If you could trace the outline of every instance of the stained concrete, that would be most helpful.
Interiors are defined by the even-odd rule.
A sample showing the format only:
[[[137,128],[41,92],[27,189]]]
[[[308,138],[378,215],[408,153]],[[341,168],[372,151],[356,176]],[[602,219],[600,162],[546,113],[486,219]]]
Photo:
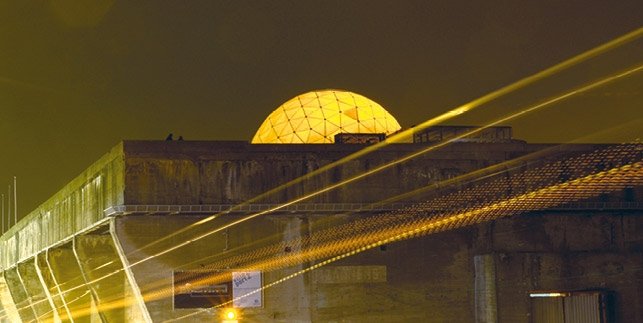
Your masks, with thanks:
[[[17,269],[20,274],[20,277],[26,293],[27,293],[34,312],[38,320],[49,321],[59,320],[55,311],[51,304],[50,304],[43,285],[38,275],[34,259],[18,264]]]
[[[32,321],[36,320],[36,314],[33,308],[27,292],[21,280],[18,270],[14,266],[14,268],[4,271],[4,277],[8,288],[18,312],[19,316],[22,321]]]
[[[113,241],[108,232],[102,234],[92,234],[82,235],[75,238],[74,245],[85,280],[89,282],[88,285],[100,310],[102,316],[105,321],[116,322],[126,319],[124,308],[120,306],[114,307],[108,305],[120,301],[129,302],[124,290],[128,287],[122,264],[119,260]]]
[[[12,296],[10,291],[6,280],[3,275],[0,275],[0,304],[2,307],[2,315],[0,318],[0,322],[4,323],[7,322],[17,322],[21,321],[18,310],[15,303],[15,300]]]
[[[54,276],[48,261],[47,251],[39,254],[35,258],[36,266],[38,267],[42,284],[49,298],[50,303],[56,312],[57,318],[64,322],[70,322],[71,314],[63,298],[62,291]]]
[[[187,234],[171,234],[205,218],[206,214],[154,213],[116,214],[114,218],[105,218],[103,210],[117,205],[192,205],[241,203],[361,149],[359,145],[251,145],[240,142],[155,142],[127,141],[117,146],[3,236],[0,243],[4,282],[13,302],[5,305],[7,292],[2,299],[4,313],[28,322],[44,311],[40,304],[49,304],[63,321],[71,315],[75,321],[162,321],[192,315],[182,321],[204,321],[219,317],[219,310],[174,309],[172,280],[174,270],[201,270],[217,260],[290,239],[305,238],[319,230],[373,214],[275,213],[208,235],[184,247],[148,260],[148,257],[241,218],[231,213],[204,224]],[[643,307],[638,286],[641,280],[642,221],[640,208],[619,212],[595,208],[582,212],[535,212],[395,243],[331,263],[321,271],[302,274],[263,291],[264,307],[242,310],[243,322],[373,322],[473,322],[480,313],[493,313],[492,289],[496,289],[496,314],[499,322],[530,322],[529,291],[603,289],[617,293],[614,314],[619,321],[628,322],[642,316]],[[306,202],[374,202],[551,146],[515,143],[459,143],[395,166],[379,174],[312,198]],[[417,144],[400,144],[349,162],[329,172],[313,176],[278,193],[261,196],[255,203],[281,203],[356,175],[423,148]],[[314,264],[307,262],[263,273],[264,286]],[[641,196],[640,187],[599,198],[603,202],[637,202]],[[574,145],[552,150],[551,158],[591,151],[597,145]],[[475,259],[487,259],[477,275]],[[244,269],[232,262],[220,270]],[[110,307],[115,299],[124,299],[122,307]],[[105,280],[95,281],[110,272],[118,272]],[[288,257],[288,245],[277,255]],[[30,270],[38,265],[40,276]],[[33,306],[36,298],[47,299]],[[475,286],[485,287],[479,295]],[[477,302],[484,294],[488,301]],[[151,242],[163,241],[145,249]],[[411,200],[427,198],[415,195]]]
[[[67,305],[72,316],[73,322],[101,322],[103,314],[98,311],[96,301],[92,292],[82,272],[72,246],[70,243],[49,251],[48,255],[48,261],[51,267],[53,275],[60,284],[60,288],[63,292],[62,297]]]

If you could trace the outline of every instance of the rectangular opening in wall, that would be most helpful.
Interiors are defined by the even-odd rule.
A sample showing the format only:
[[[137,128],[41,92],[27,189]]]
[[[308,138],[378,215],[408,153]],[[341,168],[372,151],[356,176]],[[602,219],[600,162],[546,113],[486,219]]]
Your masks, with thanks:
[[[185,270],[181,271],[175,271],[173,275],[174,301],[174,309],[202,308],[209,308],[217,306],[233,307],[238,308],[261,307],[263,304],[262,300],[263,296],[262,291],[263,285],[261,272],[253,270]]]
[[[564,291],[541,291],[530,293],[531,305],[531,323],[610,323],[609,316],[608,292],[603,291],[576,291],[572,292]]]
[[[211,270],[187,270],[183,271],[175,271],[173,276],[174,282],[174,309],[187,308],[209,308],[232,301],[232,273],[228,272]]]

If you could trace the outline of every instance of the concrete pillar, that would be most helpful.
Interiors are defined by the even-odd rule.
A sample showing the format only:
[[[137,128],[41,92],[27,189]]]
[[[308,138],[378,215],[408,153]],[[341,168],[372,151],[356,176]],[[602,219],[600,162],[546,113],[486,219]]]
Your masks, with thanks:
[[[77,236],[72,239],[72,250],[75,259],[77,263],[86,288],[88,289],[91,295],[92,303],[95,307],[95,314],[99,316],[102,322],[108,322],[104,315],[104,311],[99,306],[99,302],[96,290],[93,287],[97,285],[88,279],[80,259],[77,252],[76,246]]]
[[[14,303],[16,305],[18,313],[22,321],[27,321],[27,322],[36,320],[36,315],[30,303],[29,296],[26,291],[23,284],[19,273],[15,267],[8,269],[4,272],[5,279]]]
[[[20,317],[15,303],[12,297],[7,283],[3,273],[0,277],[0,303],[1,309],[0,316],[0,323],[16,322],[20,322]]]
[[[94,292],[102,315],[109,322],[140,321],[140,317],[137,316],[131,317],[126,309],[132,304],[136,305],[137,299],[132,296],[132,291],[125,273],[125,269],[111,235],[107,234],[89,234],[76,237],[74,247],[82,269],[91,288]]]
[[[310,275],[298,275],[280,286],[280,290],[283,294],[279,300],[285,304],[290,304],[297,309],[287,319],[292,321],[303,322],[308,322],[313,320],[313,309],[311,307],[311,300],[308,295],[311,295],[310,287],[312,284],[310,280]],[[283,225],[283,241],[299,240],[305,238],[309,233],[309,223],[307,217],[289,216],[279,220],[286,222]],[[276,271],[280,276],[290,272],[299,271],[312,265],[304,261],[285,270]],[[288,256],[289,251],[283,250],[284,256]]]
[[[478,255],[474,256],[474,264],[475,276],[474,280],[475,290],[475,317],[476,323],[494,323],[498,322],[497,315],[496,273],[495,264],[495,258],[493,254],[488,254],[484,255]]]
[[[116,219],[112,218],[110,222],[109,232],[113,242],[113,245],[119,257],[120,263],[123,267],[123,272],[127,280],[127,285],[130,287],[125,289],[127,299],[132,300],[125,309],[125,314],[128,321],[137,322],[152,322],[150,314],[148,310],[142,294],[131,270],[129,261],[124,252],[115,230],[115,223]]]
[[[46,287],[48,293],[58,317],[63,322],[71,322],[71,314],[62,296],[62,291],[59,287],[58,283],[53,275],[52,270],[48,262],[48,254],[49,250],[45,250],[45,252],[38,254],[35,258],[35,265],[38,270],[42,284]]]
[[[17,269],[23,283],[26,292],[29,297],[31,305],[39,321],[53,322],[59,322],[60,320],[47,294],[43,285],[42,284],[35,265],[35,259],[32,258],[24,262],[17,264]]]
[[[91,292],[85,281],[77,259],[73,251],[72,244],[69,243],[55,248],[50,249],[47,255],[50,266],[52,270],[53,276],[57,281],[62,292],[62,296],[71,314],[71,319],[75,322],[102,322],[99,313]],[[62,317],[64,320],[68,317]]]

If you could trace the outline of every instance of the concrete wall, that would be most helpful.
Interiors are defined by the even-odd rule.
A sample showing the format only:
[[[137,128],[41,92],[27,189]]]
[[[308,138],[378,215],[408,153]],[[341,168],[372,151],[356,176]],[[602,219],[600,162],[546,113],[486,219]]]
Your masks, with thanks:
[[[174,309],[172,283],[174,270],[245,269],[243,262],[229,262],[220,269],[209,265],[267,245],[278,245],[277,257],[289,257],[290,250],[279,244],[291,239],[305,238],[322,229],[369,215],[273,214],[224,230],[215,230],[239,217],[226,214],[185,234],[176,232],[204,218],[192,215],[121,215],[113,219],[104,219],[104,208],[120,205],[189,205],[241,203],[363,148],[357,145],[251,145],[241,142],[155,142],[127,141],[117,146],[0,238],[0,265],[4,270],[0,284],[3,319],[17,317],[28,321],[40,316],[64,321],[70,317],[77,321],[160,321],[188,316],[187,321],[209,320],[220,315],[214,310]],[[590,211],[583,213],[529,214],[468,228],[409,240],[370,250],[288,280],[264,291],[264,308],[243,310],[244,321],[305,322],[309,321],[392,322],[424,321],[447,322],[491,321],[510,322],[529,322],[529,291],[544,289],[570,289],[603,288],[617,292],[616,314],[624,323],[642,316],[640,288],[631,288],[641,278],[641,212],[614,214]],[[433,152],[311,199],[306,202],[374,202],[433,183],[549,147],[518,142],[499,144],[461,143]],[[349,162],[332,171],[311,177],[281,192],[261,197],[252,203],[280,203],[313,192],[427,147],[419,144],[393,145],[379,152]],[[264,272],[264,286],[313,265],[309,260]],[[641,188],[599,198],[606,201],[637,201]],[[596,146],[576,145],[554,150],[551,156],[589,151]],[[206,235],[183,248],[173,248],[200,235]]]
[[[123,174],[124,164],[122,144],[119,144],[36,209],[30,213],[0,237],[0,268],[7,268],[27,259],[62,240],[70,238],[79,231],[92,227],[95,223],[103,219],[103,210],[110,206],[123,204],[124,178]]]
[[[359,150],[366,146],[360,145],[253,145],[243,142],[185,142],[177,141],[161,142],[125,141],[124,145],[125,161],[125,204],[157,205],[162,204],[225,204],[245,202],[290,181]],[[361,180],[316,197],[306,202],[353,202],[364,203],[373,202],[432,183],[539,150],[548,146],[517,142],[498,144],[468,143],[454,144],[434,152],[428,153]],[[313,177],[277,193],[259,199],[254,203],[277,203],[293,199],[362,173],[428,147],[423,144],[395,144],[377,152],[346,163],[332,170]],[[593,147],[589,145],[580,145],[576,147],[566,147],[564,151],[587,151]]]
[[[476,322],[476,294],[478,275],[474,259],[481,255],[490,255],[492,276],[487,288],[495,293],[495,299],[485,304],[497,304],[497,322],[530,322],[530,305],[529,292],[544,290],[567,290],[604,289],[615,293],[617,322],[634,322],[641,316],[643,309],[643,294],[640,287],[643,270],[642,233],[638,230],[643,224],[640,212],[604,213],[551,212],[525,214],[467,228],[406,240],[370,250],[295,277],[265,290],[263,296],[264,308],[242,310],[243,322],[376,322]],[[174,309],[172,298],[172,274],[174,270],[193,270],[214,269],[208,265],[244,252],[306,235],[329,226],[347,222],[355,218],[343,216],[285,215],[266,216],[211,235],[186,247],[177,249],[133,267],[132,271],[146,299],[146,305],[154,322],[175,319],[199,311],[191,309]],[[198,218],[176,215],[172,216],[134,216],[118,218],[116,231],[130,262],[134,263],[183,241],[181,236],[166,238],[174,231],[194,223]],[[299,264],[264,273],[264,286],[314,264],[306,261]],[[185,321],[200,321],[219,317],[217,310],[206,310],[188,317]],[[236,217],[214,220],[200,228],[203,234]],[[143,246],[162,241],[150,248],[140,251]]]
[[[534,213],[505,219],[478,226],[473,232],[477,237],[475,253],[492,253],[496,261],[499,322],[529,322],[529,300],[526,296],[530,291],[555,290],[568,291],[573,290],[596,289],[616,292],[615,322],[634,322],[643,317],[643,272],[643,233],[640,229],[643,225],[643,218],[641,212],[604,213],[588,212]]]

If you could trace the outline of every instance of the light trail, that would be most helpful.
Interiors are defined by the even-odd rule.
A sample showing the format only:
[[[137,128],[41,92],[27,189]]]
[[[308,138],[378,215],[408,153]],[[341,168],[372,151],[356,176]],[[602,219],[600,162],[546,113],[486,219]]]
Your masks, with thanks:
[[[132,267],[156,257],[161,256],[216,233],[263,215],[277,211],[291,205],[296,204],[340,187],[362,179],[366,177],[402,163],[447,145],[455,140],[469,136],[490,127],[500,124],[558,102],[559,102],[577,94],[585,92],[643,70],[643,65],[639,65],[625,71],[602,79],[555,97],[502,118],[482,127],[465,133],[448,141],[432,146],[425,148],[383,165],[381,165],[350,178],[331,185],[264,211],[253,214],[221,226],[218,228],[197,236],[194,238],[178,244],[167,249],[134,262],[129,265]],[[205,222],[199,220],[200,225]]]
[[[257,201],[274,194],[294,185],[310,179],[349,161],[371,153],[387,146],[392,143],[399,142],[411,137],[415,131],[419,131],[438,124],[488,103],[500,97],[539,81],[594,57],[635,40],[643,36],[643,27],[615,39],[564,61],[542,71],[522,79],[460,106],[438,116],[425,121],[415,127],[391,136],[385,141],[369,146],[329,164],[323,166],[313,171],[237,205],[229,210],[234,211],[247,204]],[[217,213],[185,227],[170,234],[137,250],[142,251],[156,244],[170,239],[217,218],[226,213]]]
[[[337,241],[330,241],[322,245],[312,246],[305,252],[284,256],[274,256],[262,261],[256,262],[247,267],[264,270],[272,270],[303,263],[323,257],[331,256],[331,258],[315,265],[267,285],[263,288],[268,288],[329,263],[384,244],[414,237],[418,235],[439,232],[515,214],[554,206],[562,203],[594,196],[603,193],[617,190],[629,185],[640,185],[643,181],[643,163],[639,161],[631,164],[626,164],[607,170],[573,179],[566,182],[542,187],[532,192],[522,193],[516,196],[489,202],[480,206],[468,206],[467,201],[480,199],[476,192],[487,191],[490,187],[499,186],[503,188],[514,180],[499,179],[464,191],[452,194],[438,204],[445,205],[465,205],[462,209],[438,216],[399,218],[397,223],[383,227],[376,225],[374,230],[363,230],[365,225],[372,223],[372,218],[362,220],[358,226],[360,233],[353,230]],[[571,175],[576,176],[594,167],[594,162],[603,155],[609,157],[598,160],[606,162],[623,163],[629,159],[640,159],[643,147],[639,144],[612,148],[580,156],[566,162],[566,166],[577,172]],[[529,170],[515,176],[528,177],[538,183],[549,183],[556,180],[559,175],[552,170],[560,170],[562,166],[558,161],[535,170]],[[173,293],[173,288],[165,288],[144,294],[145,302],[167,297]],[[99,305],[102,311],[126,305],[124,299]],[[225,275],[219,275],[195,283],[215,283]],[[414,213],[425,213],[426,209],[420,208]],[[423,204],[432,204],[441,199],[436,199]],[[413,210],[401,210],[402,214]],[[88,314],[92,309],[84,309]],[[84,313],[76,311],[76,316]],[[584,164],[586,169],[581,169]]]
[[[385,231],[381,234],[375,235],[361,235],[363,244],[353,244],[346,246],[352,249],[284,277],[226,303],[220,304],[217,308],[229,306],[234,301],[261,291],[328,264],[382,245],[428,234],[449,230],[521,213],[555,206],[567,202],[596,196],[600,194],[614,191],[633,184],[638,185],[643,184],[643,162],[640,161],[562,183],[545,187],[529,193],[523,194],[485,206],[443,216],[431,216],[424,219],[420,218],[398,227],[395,231]],[[195,312],[169,321],[179,320],[199,314]],[[286,262],[285,258],[275,258],[274,262]],[[213,281],[207,280],[197,283],[210,283]],[[263,268],[260,264],[258,266],[250,268]]]
[[[457,184],[461,186],[503,174],[509,173],[543,161],[539,159],[551,158],[551,154],[565,152],[566,147],[570,147],[575,142],[581,142],[589,140],[593,137],[602,135],[600,134],[589,136],[585,136],[568,143],[554,146],[527,154],[519,157],[472,171],[468,173],[434,183],[418,189],[391,197],[368,205],[372,206],[378,204],[385,204],[392,203],[432,191],[444,190],[452,185]],[[232,249],[226,250],[226,254],[232,253],[237,249],[247,249],[254,245],[264,245],[267,240],[278,238],[277,236],[272,236]],[[216,257],[221,257],[221,255],[214,255],[209,257],[192,261],[181,265],[186,268],[196,263],[203,263],[205,260]],[[285,247],[291,245],[286,242],[282,242],[273,246],[274,249],[281,250]],[[624,125],[619,125],[601,133],[603,133],[624,127]],[[627,123],[637,125],[642,119],[637,119]],[[219,268],[233,267],[235,263],[240,262],[234,262]],[[340,213],[341,216],[348,216],[355,212]],[[315,222],[318,227],[320,222]]]
[[[595,152],[588,155],[583,155],[566,161],[563,168],[558,162],[535,171],[525,170],[519,174],[507,179],[503,173],[496,174],[500,179],[488,184],[483,183],[477,186],[460,191],[456,194],[448,194],[444,197],[435,198],[423,204],[431,204],[432,210],[424,210],[428,212],[444,212],[444,210],[458,208],[459,205],[488,204],[492,201],[497,200],[499,196],[505,196],[507,191],[512,191],[514,195],[520,193],[526,193],[527,189],[523,185],[515,182],[528,178],[532,186],[536,188],[554,184],[560,180],[560,174],[570,168],[576,170],[568,174],[574,178],[589,174],[593,167],[580,167],[587,164],[590,158],[596,160],[600,155]],[[341,239],[363,234],[368,235],[372,234],[369,230],[393,223],[397,223],[401,221],[395,214],[400,213],[411,213],[410,209],[402,209],[402,210],[359,220],[343,225],[313,233],[309,236],[295,241],[287,241],[259,249],[254,252],[238,255],[211,264],[204,269],[233,268],[240,265],[246,267],[248,262],[254,261],[263,257],[275,257],[283,250],[283,246],[288,245],[294,250],[299,250],[306,246],[310,247],[331,239]],[[634,160],[641,149],[634,145],[633,148],[620,151],[611,149],[601,150],[599,154],[613,154],[609,159],[602,158],[601,162],[623,164],[623,160]],[[530,165],[524,165],[526,169]]]
[[[67,302],[67,305],[70,304],[78,302],[78,301],[84,297],[89,296],[90,292],[86,290],[86,292],[79,296]],[[53,314],[55,310],[53,309],[40,315],[35,319],[39,322],[44,321],[44,318]],[[65,316],[64,317],[60,317],[61,320],[69,320],[69,317]],[[54,322],[54,318],[49,321]]]
[[[237,207],[257,200],[275,192],[305,180],[341,164],[367,154],[406,137],[415,130],[420,130],[471,110],[504,95],[541,79],[545,78],[588,59],[638,38],[643,34],[643,27],[632,32],[538,73],[507,86],[452,110],[442,115],[424,122],[417,127],[390,137],[388,141],[370,146],[330,164],[324,166],[308,174],[238,205]],[[365,177],[418,156],[427,152],[441,147],[453,141],[457,137],[449,141],[417,152],[389,164],[383,165],[364,173],[288,202],[269,210],[251,215],[243,219],[234,221],[218,229],[198,236],[179,245],[131,264],[129,268],[148,260],[175,250],[210,235],[251,219],[303,201],[341,186],[361,179]],[[639,65],[633,69],[598,81],[544,102],[532,107],[475,130],[460,137],[468,136],[482,130],[562,100],[579,93],[584,92],[630,74],[640,71],[643,66]],[[136,251],[140,251],[152,245],[166,240],[179,234],[186,232],[195,227],[213,220],[222,214],[215,214],[175,232]],[[111,276],[115,273],[98,278],[86,284],[95,282]]]
[[[640,71],[643,69],[643,65],[639,65],[625,71],[602,79],[529,107],[525,108],[520,111],[500,119],[480,128],[471,131],[454,138],[446,142],[431,146],[398,159],[387,164],[382,165],[343,181],[336,183],[325,188],[293,200],[268,210],[254,214],[232,222],[177,245],[132,263],[126,268],[130,268],[149,260],[163,255],[188,245],[193,242],[204,238],[213,234],[262,215],[268,214],[283,208],[306,200],[339,187],[356,181],[429,152],[447,145],[455,140],[474,134],[484,129],[510,120],[566,99],[570,97],[590,90],[614,81]],[[97,278],[65,291],[66,292],[72,291],[98,282],[121,272],[125,269],[123,268],[102,277]],[[63,287],[67,282],[59,285]],[[54,292],[56,296],[62,294]]]
[[[441,229],[434,232],[457,228],[472,223],[461,221],[468,217],[479,216],[475,223],[513,214],[542,208],[619,189],[627,185],[643,183],[643,164],[638,162],[572,180],[568,182],[546,187],[529,193],[481,207],[475,208],[466,208],[461,212],[440,217],[414,218],[408,223],[404,223],[370,232],[362,233],[357,238],[347,239],[332,242],[323,246],[313,247],[307,253],[281,257],[274,257],[262,263],[256,263],[250,268],[258,268],[264,270],[273,269],[313,260],[321,256],[333,255],[340,251],[345,254],[337,256],[291,275],[263,287],[268,288],[326,264],[372,248],[382,244],[412,237],[408,232],[431,233],[421,227],[436,228]],[[572,169],[577,168],[584,161],[595,161],[597,156],[608,155],[612,158],[604,161],[617,162],[624,158],[640,157],[641,147],[640,144],[631,149],[609,149],[592,154],[583,155],[567,163]],[[166,297],[172,294],[172,288],[166,289],[144,295],[144,300],[149,301]],[[560,163],[553,163],[549,167],[531,172],[537,174],[542,173],[547,180],[558,175],[551,172],[551,168],[560,168]],[[100,305],[101,311],[126,305],[124,300],[119,300],[114,302]],[[618,176],[627,175],[628,173],[636,175],[628,177],[626,181],[618,180]],[[210,283],[214,282],[222,276],[218,276],[201,282],[196,283]],[[491,214],[494,218],[485,217],[485,213]],[[491,186],[498,185],[498,181],[494,181]],[[484,190],[489,185],[481,185]],[[454,205],[452,201],[448,201],[448,205]],[[354,250],[346,251],[347,247]],[[465,194],[468,198],[472,195]],[[76,315],[82,314],[77,311]]]

